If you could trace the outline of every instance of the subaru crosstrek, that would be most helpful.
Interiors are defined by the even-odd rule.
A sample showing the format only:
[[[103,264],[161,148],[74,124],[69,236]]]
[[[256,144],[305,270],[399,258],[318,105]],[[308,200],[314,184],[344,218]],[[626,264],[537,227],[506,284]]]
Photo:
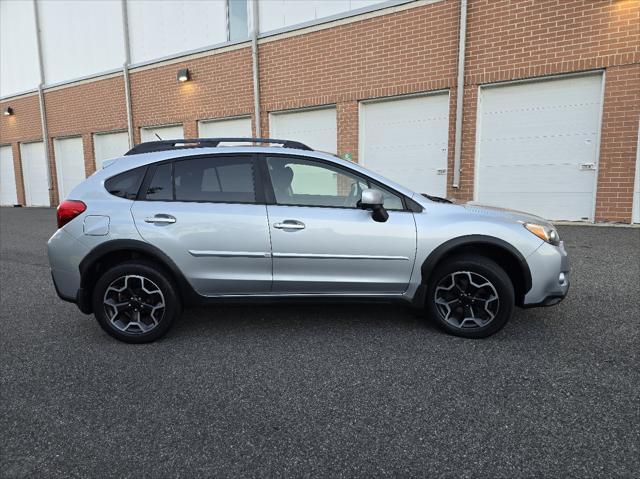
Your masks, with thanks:
[[[76,303],[83,313],[93,313],[104,330],[117,339],[135,343],[152,341],[164,335],[185,306],[222,300],[315,299],[400,300],[421,308],[446,332],[469,338],[487,337],[503,327],[517,307],[553,305],[564,299],[570,285],[567,254],[555,228],[540,217],[498,208],[464,204],[413,192],[363,167],[293,141],[230,138],[160,141],[138,144],[123,157],[107,161],[102,168],[71,191],[57,209],[58,229],[47,244],[54,284],[60,298]]]

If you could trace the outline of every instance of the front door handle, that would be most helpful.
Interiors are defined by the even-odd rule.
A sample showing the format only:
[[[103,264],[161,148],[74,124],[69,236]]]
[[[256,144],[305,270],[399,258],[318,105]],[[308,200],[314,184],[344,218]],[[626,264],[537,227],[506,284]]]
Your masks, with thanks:
[[[172,224],[176,222],[177,221],[175,217],[167,214],[158,214],[152,217],[148,217],[143,220],[147,223],[160,224]]]
[[[274,223],[273,226],[275,228],[280,229],[297,230],[301,230],[305,228],[305,224],[299,221],[295,220],[285,220],[282,222]]]

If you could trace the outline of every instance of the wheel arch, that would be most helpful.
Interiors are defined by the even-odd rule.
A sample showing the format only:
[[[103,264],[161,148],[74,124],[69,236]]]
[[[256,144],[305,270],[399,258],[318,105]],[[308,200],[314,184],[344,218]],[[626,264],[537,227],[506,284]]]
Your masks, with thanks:
[[[159,249],[148,243],[137,240],[120,239],[106,242],[99,245],[89,252],[79,265],[80,277],[80,286],[76,300],[79,307],[84,313],[92,313],[91,299],[93,292],[93,287],[98,278],[111,267],[128,260],[147,260],[157,265],[168,274],[178,289],[178,293],[183,304],[187,304],[197,297],[196,292],[173,261]]]
[[[421,266],[421,285],[425,291],[431,274],[438,265],[450,258],[463,254],[474,254],[491,259],[505,270],[513,285],[517,305],[522,307],[526,293],[532,288],[531,272],[525,258],[514,246],[503,240],[495,237],[483,235],[469,235],[451,239],[440,245],[430,253]]]

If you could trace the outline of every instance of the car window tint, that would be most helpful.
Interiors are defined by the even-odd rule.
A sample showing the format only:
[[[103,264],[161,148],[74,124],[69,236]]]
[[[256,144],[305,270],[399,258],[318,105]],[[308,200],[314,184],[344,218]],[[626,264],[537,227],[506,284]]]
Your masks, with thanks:
[[[252,203],[256,200],[252,159],[248,157],[234,156],[232,157],[207,157],[176,161],[174,165],[175,197],[176,201],[199,201]]]
[[[315,206],[350,207],[355,208],[361,195],[361,191],[367,187],[367,183],[362,179],[345,171],[323,163],[282,157],[267,157],[268,168],[277,203],[287,205]]]
[[[172,181],[172,167],[170,163],[166,163],[158,166],[147,188],[145,199],[150,200],[173,200]]]
[[[370,185],[369,181],[365,178],[328,164],[311,160],[281,157],[267,157],[267,163],[277,203],[283,205],[345,207],[356,208],[363,190],[371,187],[378,189],[383,193],[385,208],[392,210],[403,210],[403,203],[401,197],[384,188]]]
[[[117,175],[105,181],[105,187],[110,194],[120,197],[130,199],[135,199],[136,197],[145,172],[145,167],[140,167]]]
[[[372,185],[371,188],[376,189],[382,192],[383,196],[383,205],[385,209],[390,210],[404,210],[404,205],[401,196],[390,191],[378,185]]]

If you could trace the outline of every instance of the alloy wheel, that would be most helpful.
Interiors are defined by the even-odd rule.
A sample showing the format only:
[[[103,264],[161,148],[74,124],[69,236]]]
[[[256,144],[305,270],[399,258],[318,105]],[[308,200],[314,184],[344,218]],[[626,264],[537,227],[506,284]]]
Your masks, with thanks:
[[[165,314],[165,298],[159,287],[151,279],[138,275],[127,275],[119,277],[110,283],[105,292],[103,302],[105,313],[112,326],[121,331],[132,334],[145,334],[157,327]]]
[[[478,273],[467,271],[458,271],[449,274],[441,279],[435,289],[435,304],[439,313],[446,322],[452,326],[462,329],[473,329],[485,327],[495,318],[499,310],[499,297],[495,287],[488,279]]]

